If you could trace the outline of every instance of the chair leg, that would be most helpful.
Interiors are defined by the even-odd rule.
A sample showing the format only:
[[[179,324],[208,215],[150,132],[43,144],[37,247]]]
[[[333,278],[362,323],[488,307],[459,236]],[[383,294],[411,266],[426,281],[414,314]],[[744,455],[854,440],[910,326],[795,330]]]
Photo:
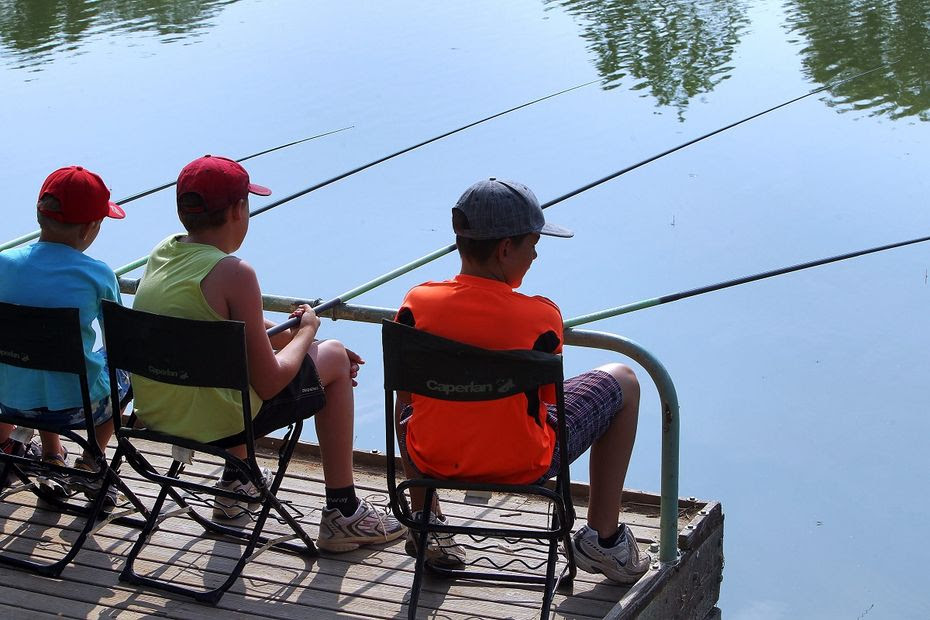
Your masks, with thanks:
[[[418,541],[413,583],[412,583],[410,596],[408,604],[408,616],[409,620],[416,620],[416,614],[425,566],[425,561],[427,550],[427,542],[428,534],[427,527],[429,522],[430,510],[433,501],[434,489],[428,486],[425,493],[424,503],[421,512],[421,529],[417,534]]]
[[[136,573],[133,566],[138,555],[149,539],[157,524],[163,505],[168,494],[168,487],[162,486],[139,536],[127,556],[126,563],[119,576],[120,580],[135,584],[148,584],[150,580]],[[181,463],[173,462],[169,473],[176,472]]]

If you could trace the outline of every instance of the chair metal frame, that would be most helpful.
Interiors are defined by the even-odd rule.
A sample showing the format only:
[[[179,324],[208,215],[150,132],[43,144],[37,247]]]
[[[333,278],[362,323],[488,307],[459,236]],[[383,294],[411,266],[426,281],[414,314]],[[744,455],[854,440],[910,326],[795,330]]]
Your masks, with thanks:
[[[536,351],[491,351],[443,338],[385,319],[382,323],[382,341],[384,360],[387,479],[391,508],[398,519],[418,536],[418,552],[408,608],[408,618],[415,619],[425,564],[426,540],[430,532],[468,535],[483,538],[532,539],[549,541],[545,576],[472,570],[468,568],[453,569],[429,566],[430,570],[442,576],[544,585],[541,618],[548,617],[554,593],[561,585],[569,587],[577,573],[570,539],[575,516],[571,495],[568,460],[564,452],[560,453],[560,465],[553,489],[537,484],[506,484],[432,478],[412,479],[397,483],[395,456],[395,392],[402,391],[452,401],[473,401],[490,400],[538,390],[541,386],[555,384],[556,396],[558,450],[564,450],[566,431],[564,412],[562,356]],[[428,510],[423,510],[420,519],[414,519],[405,492],[413,488],[425,489],[425,506],[430,506],[437,490],[482,491],[536,496],[550,503],[550,518],[546,528],[499,528],[474,525],[430,524]],[[490,383],[498,386],[493,395],[430,389],[429,380],[449,384]],[[561,575],[555,575],[559,541],[565,544],[567,561]],[[509,379],[505,388],[498,390],[502,376]]]
[[[191,597],[197,601],[215,605],[240,575],[259,543],[261,552],[272,546],[312,557],[318,556],[315,543],[276,495],[300,435],[302,420],[292,424],[278,453],[277,472],[270,486],[266,486],[255,453],[244,323],[236,321],[205,321],[164,316],[132,309],[105,302],[103,311],[110,373],[120,369],[161,382],[187,386],[228,388],[240,392],[247,456],[242,460],[217,446],[144,428],[135,428],[135,415],[129,424],[116,428],[116,435],[126,459],[139,475],[159,486],[159,492],[143,530],[127,557],[120,580]],[[163,519],[183,512],[209,533],[245,540],[245,548],[224,582],[214,588],[195,589],[137,573],[134,564],[153,531]],[[180,456],[184,449],[211,454],[247,476],[259,492],[258,498],[181,478],[185,465]],[[216,522],[198,513],[182,491],[195,496],[205,495],[262,504],[251,528],[241,528]],[[138,439],[172,446],[172,464],[163,474],[149,462],[133,442]],[[294,532],[292,536],[269,538],[261,534],[271,510]],[[168,497],[180,507],[168,515],[161,514]],[[292,538],[298,538],[303,544],[287,543]]]
[[[92,456],[96,472],[57,465],[0,452],[0,480],[5,480],[10,473],[22,483],[4,490],[3,497],[27,488],[54,510],[83,517],[85,523],[65,555],[56,561],[43,562],[0,554],[0,563],[28,570],[46,576],[57,577],[75,557],[104,514],[104,504],[108,488],[113,485],[126,497],[137,511],[145,515],[148,510],[117,474],[121,458],[118,448],[110,463],[97,445],[78,308],[45,308],[0,302],[0,363],[33,370],[52,371],[73,374],[80,389],[84,418],[83,428],[67,429],[47,424],[36,418],[0,414],[0,421],[24,428],[54,432],[69,439]],[[100,490],[90,503],[78,503],[70,497],[61,498],[49,493],[33,482],[29,478],[48,474],[82,478],[89,484],[100,484]],[[142,520],[116,514],[110,521],[141,528]],[[114,425],[118,420],[121,403],[114,382]]]

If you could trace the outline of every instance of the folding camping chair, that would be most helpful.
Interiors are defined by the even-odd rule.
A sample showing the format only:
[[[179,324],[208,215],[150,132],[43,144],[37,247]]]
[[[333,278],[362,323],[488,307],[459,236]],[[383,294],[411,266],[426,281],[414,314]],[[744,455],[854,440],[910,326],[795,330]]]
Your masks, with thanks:
[[[111,376],[119,368],[155,381],[185,386],[226,388],[238,391],[241,399],[247,457],[241,460],[216,446],[131,425],[117,427],[116,434],[127,461],[142,477],[158,485],[159,491],[145,527],[130,552],[120,578],[131,583],[153,587],[215,605],[241,573],[257,545],[262,544],[261,552],[272,545],[313,557],[318,555],[314,543],[291,512],[276,496],[295,446],[299,440],[302,422],[292,425],[279,450],[276,476],[268,487],[255,456],[244,323],[234,321],[204,321],[162,316],[104,302],[105,335]],[[165,518],[183,515],[191,518],[208,533],[230,536],[245,541],[241,555],[224,581],[216,588],[196,588],[138,573],[133,566],[152,533]],[[193,459],[192,450],[213,455],[246,476],[259,492],[258,498],[205,483],[203,477],[194,478],[184,469]],[[254,523],[250,529],[215,522],[194,510],[195,505],[214,507],[218,498],[262,505],[257,513],[247,512]],[[288,525],[294,534],[271,539],[261,534],[272,509],[280,521]],[[154,442],[155,448],[145,446],[145,451],[160,450],[173,456],[169,467],[159,469],[143,454],[141,442]],[[178,510],[161,514],[168,497],[178,506]],[[296,537],[303,545],[286,543]]]
[[[47,576],[58,576],[78,552],[104,512],[108,489],[113,484],[131,502],[135,509],[145,514],[145,507],[117,475],[119,460],[118,449],[112,463],[108,463],[96,440],[78,308],[46,308],[0,303],[0,363],[32,370],[53,371],[75,375],[75,385],[80,387],[85,422],[81,428],[67,429],[44,424],[40,418],[0,414],[0,420],[18,427],[55,432],[72,441],[92,456],[96,472],[48,463],[37,459],[0,453],[0,480],[12,482],[1,492],[4,498],[26,489],[31,490],[54,510],[84,517],[83,526],[62,558],[50,562],[13,556],[8,553],[0,554],[0,563],[26,569]],[[98,489],[89,503],[78,501],[70,495],[62,496],[51,493],[34,481],[41,477],[55,477],[68,481],[80,480],[84,489]],[[139,525],[141,521],[123,518],[124,523]],[[112,414],[115,422],[119,417],[119,405]],[[0,402],[4,401],[4,394],[0,393]]]
[[[423,575],[428,534],[466,534],[475,544],[462,544],[467,549],[485,553],[460,568],[428,567],[441,576],[545,585],[540,616],[547,619],[554,593],[560,583],[569,587],[576,573],[570,538],[575,515],[570,493],[567,458],[562,456],[554,490],[538,484],[517,485],[431,478],[412,479],[397,483],[394,450],[395,391],[404,391],[449,401],[477,401],[498,399],[522,393],[534,393],[542,386],[552,384],[556,386],[558,419],[557,430],[559,450],[564,444],[565,431],[562,356],[534,351],[491,351],[449,340],[385,319],[382,326],[385,384],[385,414],[389,495],[393,512],[418,538],[416,565],[408,610],[409,619],[415,618]],[[546,525],[526,524],[504,527],[478,522],[466,525],[429,522],[429,509],[423,510],[419,519],[413,517],[405,492],[413,488],[425,489],[425,507],[431,506],[437,490],[515,494],[543,499],[550,508]],[[500,564],[487,554],[497,546],[480,545],[488,539],[535,541],[546,546],[545,560],[532,566],[519,556]],[[493,385],[493,392],[437,389],[436,385]],[[565,542],[567,561],[561,574],[556,576],[559,541]],[[528,574],[524,569],[538,570],[545,564],[546,575]],[[489,566],[497,570],[484,570]]]

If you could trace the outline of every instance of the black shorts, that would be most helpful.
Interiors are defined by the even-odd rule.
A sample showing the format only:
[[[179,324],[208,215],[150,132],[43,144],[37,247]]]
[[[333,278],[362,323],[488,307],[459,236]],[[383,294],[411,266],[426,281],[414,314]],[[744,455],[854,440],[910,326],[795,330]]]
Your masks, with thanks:
[[[287,427],[297,421],[310,418],[324,407],[326,403],[325,393],[315,366],[311,357],[307,354],[295,378],[276,395],[263,403],[258,413],[253,419],[254,438],[262,437],[276,430]],[[224,448],[245,444],[245,432],[243,431],[235,435],[219,439],[208,443]]]

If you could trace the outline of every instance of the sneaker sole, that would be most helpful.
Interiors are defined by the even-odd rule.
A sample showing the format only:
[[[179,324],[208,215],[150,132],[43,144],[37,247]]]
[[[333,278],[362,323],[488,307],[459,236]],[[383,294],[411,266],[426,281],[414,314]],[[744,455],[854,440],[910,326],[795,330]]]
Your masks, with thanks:
[[[632,585],[638,582],[647,571],[648,573],[648,566],[642,573],[627,573],[621,574],[610,571],[606,571],[597,564],[589,561],[589,558],[576,546],[574,550],[574,556],[575,562],[578,568],[586,572],[593,574],[601,574],[616,583],[623,585]]]
[[[260,504],[256,502],[248,504],[237,502],[231,505],[222,505],[218,503],[213,509],[213,518],[224,520],[235,520],[252,513]]]
[[[428,547],[425,559],[426,564],[432,566],[443,569],[457,569],[465,566],[465,561],[446,554],[438,554],[434,553],[431,558],[431,555]],[[408,539],[405,544],[405,552],[409,557],[417,558],[417,550],[416,543],[412,540]]]
[[[318,539],[316,545],[321,549],[330,552],[337,553],[341,553],[355,550],[364,545],[375,544],[381,544],[393,541],[401,537],[406,533],[406,529],[401,530],[376,537],[360,537],[329,539]]]

